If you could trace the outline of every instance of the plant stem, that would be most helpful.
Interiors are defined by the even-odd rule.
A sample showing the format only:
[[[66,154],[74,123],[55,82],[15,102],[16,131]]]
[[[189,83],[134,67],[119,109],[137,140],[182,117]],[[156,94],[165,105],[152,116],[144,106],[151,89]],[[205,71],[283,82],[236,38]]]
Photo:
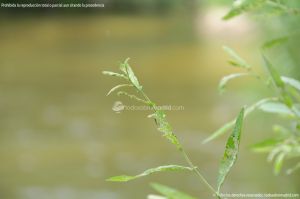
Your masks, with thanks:
[[[178,150],[180,151],[188,165],[192,168],[193,168],[193,170],[200,179],[208,188],[209,189],[213,192],[218,199],[222,199],[217,191],[212,187],[201,173],[199,169],[193,163],[181,145],[179,149]],[[157,111],[157,107],[156,106],[145,93],[143,90],[139,90],[139,91],[143,97],[144,97],[146,101],[148,101],[150,105],[149,106],[153,107],[154,110]]]
[[[196,167],[190,159],[186,152],[182,148],[181,152],[189,166],[193,168],[194,171],[204,183],[215,195],[216,193],[216,197],[220,199],[221,199],[221,198],[218,192],[212,187],[201,173],[198,168],[199,167]]]

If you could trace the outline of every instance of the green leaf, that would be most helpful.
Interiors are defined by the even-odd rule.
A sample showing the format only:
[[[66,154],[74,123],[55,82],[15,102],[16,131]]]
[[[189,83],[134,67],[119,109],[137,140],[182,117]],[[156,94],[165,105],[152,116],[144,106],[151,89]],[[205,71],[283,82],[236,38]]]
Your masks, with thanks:
[[[223,46],[223,50],[234,60],[230,60],[229,62],[231,65],[244,68],[249,69],[252,67],[243,59],[232,49],[226,46]]]
[[[250,148],[252,151],[260,153],[269,152],[275,147],[283,141],[281,140],[277,140],[279,139],[270,138],[272,139],[267,139],[258,143],[254,144],[251,146],[250,147]]]
[[[284,88],[284,83],[281,78],[280,76],[272,65],[264,55],[263,56],[262,54],[263,58],[266,68],[270,75],[274,84],[279,88]]]
[[[217,181],[218,193],[220,192],[220,189],[224,181],[230,170],[236,161],[239,149],[240,139],[242,130],[244,115],[244,108],[242,108],[238,116],[232,133],[228,139],[227,141],[225,150],[224,155],[219,168],[219,172]]]
[[[152,195],[148,195],[147,198],[148,199],[169,199],[163,196],[155,195],[150,194]]]
[[[280,173],[283,163],[284,157],[287,155],[283,152],[279,154],[276,158],[274,164],[274,174],[277,175]]]
[[[147,117],[154,118],[155,121],[157,126],[158,131],[162,132],[164,137],[166,137],[171,143],[175,145],[178,150],[182,150],[182,147],[179,141],[174,133],[173,133],[171,125],[170,125],[166,119],[166,114],[161,110],[157,110],[152,114]]]
[[[120,91],[116,94],[119,96],[122,95],[129,97],[131,99],[133,99],[139,102],[141,102],[147,104],[148,104],[148,102],[132,94],[126,93],[128,92]]]
[[[300,162],[298,163],[293,167],[287,170],[286,173],[289,175],[293,173],[297,170],[300,169]]]
[[[289,37],[287,36],[282,36],[284,37],[279,37],[268,41],[263,44],[262,47],[264,49],[268,49],[274,47],[274,46],[282,44],[288,41]]]
[[[297,80],[290,77],[281,76],[281,78],[284,83],[293,87],[299,91],[300,91],[300,81]]]
[[[111,177],[112,178],[107,179],[107,181],[120,182],[126,182],[132,180],[149,175],[157,172],[170,171],[180,171],[184,170],[193,171],[193,168],[183,166],[175,165],[167,165],[165,166],[161,166],[154,168],[149,169],[140,174],[133,176],[123,175]]]
[[[236,119],[233,120],[225,124],[220,128],[214,132],[207,138],[201,143],[204,144],[205,144],[213,140],[229,131],[234,125]],[[246,107],[245,113],[245,117],[249,115],[252,112],[257,109],[260,105],[270,101],[275,101],[278,99],[274,98],[265,98],[255,103],[247,108]]]
[[[285,104],[278,102],[266,102],[268,103],[261,104],[258,108],[263,111],[266,112],[270,113],[274,113],[284,115],[291,116],[295,116],[295,115]]]
[[[229,81],[238,77],[250,75],[249,73],[234,73],[236,74],[231,74],[223,77],[220,82],[218,88],[220,93],[223,93],[225,90],[225,88],[227,84]]]
[[[120,88],[125,87],[129,87],[133,85],[130,84],[122,84],[118,85],[112,88],[107,94],[107,96],[111,94],[113,92]]]
[[[124,63],[123,62],[126,71],[126,75],[127,74],[129,79],[131,82],[138,90],[142,90],[142,86],[140,85],[138,80],[133,71],[128,62],[129,60],[129,58],[127,58]],[[123,70],[125,69],[120,69]]]
[[[165,196],[169,199],[196,199],[196,198],[191,196],[187,194],[170,187],[163,185],[155,183],[153,183],[152,182],[151,187],[161,194]]]
[[[102,74],[110,76],[114,76],[126,79],[128,78],[126,76],[122,74],[109,71],[102,71]]]
[[[236,0],[238,1],[234,1],[232,9],[222,18],[225,20],[227,20],[239,15],[245,12],[251,11],[259,8],[263,6],[263,4],[267,1],[265,0]]]

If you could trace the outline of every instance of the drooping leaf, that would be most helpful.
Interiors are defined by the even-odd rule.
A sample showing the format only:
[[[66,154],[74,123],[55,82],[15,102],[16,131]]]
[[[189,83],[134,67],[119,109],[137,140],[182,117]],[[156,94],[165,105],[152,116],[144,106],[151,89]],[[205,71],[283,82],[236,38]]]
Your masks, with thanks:
[[[110,76],[114,76],[126,79],[128,78],[124,75],[119,73],[108,71],[102,71],[102,74]]]
[[[225,151],[219,168],[219,172],[217,182],[217,188],[219,194],[220,190],[220,189],[225,179],[232,167],[236,161],[238,155],[240,140],[242,130],[244,115],[244,108],[242,108],[236,120],[235,126],[230,136],[227,141]]]
[[[152,182],[151,187],[161,194],[165,196],[169,199],[196,199],[196,198],[191,196],[187,194],[170,187],[163,185],[155,183],[153,183]]]
[[[249,75],[249,73],[234,73],[236,74],[231,74],[223,77],[220,82],[218,88],[220,93],[223,93],[225,90],[225,88],[227,84],[229,81],[238,77],[245,76]]]
[[[293,87],[299,91],[300,91],[300,81],[297,80],[290,77],[281,76],[281,78],[284,83]]]
[[[207,143],[226,133],[227,132],[234,126],[235,122],[236,119],[231,120],[233,121],[228,122],[225,124],[220,128],[214,132],[207,138],[201,143],[203,144]],[[260,105],[271,101],[277,101],[277,99],[275,98],[266,98],[257,102],[250,106],[245,109],[245,116],[243,117],[246,117],[252,112],[257,109]]]
[[[128,62],[129,61],[129,57],[128,59],[126,59],[124,63],[123,62],[126,71],[126,75],[127,74],[130,81],[138,90],[141,90],[142,88],[142,86],[140,85],[138,80],[133,71]]]
[[[120,88],[125,87],[129,87],[133,85],[130,84],[122,84],[118,85],[112,88],[107,94],[107,96],[111,94],[113,92]]]
[[[154,168],[149,169],[140,174],[133,176],[123,175],[111,177],[112,178],[107,179],[107,181],[120,182],[126,182],[132,180],[149,175],[157,172],[170,171],[181,171],[185,170],[189,171],[193,171],[193,168],[183,166],[175,165],[168,165],[164,166],[161,166]]]
[[[292,116],[296,115],[284,104],[279,102],[266,102],[268,103],[261,104],[258,108],[261,110],[265,112],[272,113],[280,114],[283,115]]]
[[[282,36],[284,37],[279,37],[268,41],[263,44],[262,47],[264,49],[268,49],[274,47],[274,46],[282,44],[288,41],[289,39],[289,37],[287,36]]]
[[[223,46],[223,50],[234,60],[230,60],[229,63],[234,66],[240,67],[248,69],[252,67],[243,59],[232,49],[226,46]]]
[[[244,12],[248,12],[259,8],[263,6],[266,1],[267,0],[238,0],[234,2],[232,8],[223,18],[225,20],[227,20],[239,15],[243,13]]]
[[[266,68],[270,75],[274,84],[279,88],[284,88],[284,83],[281,78],[277,71],[275,69],[267,58],[263,55],[262,54],[263,58]]]

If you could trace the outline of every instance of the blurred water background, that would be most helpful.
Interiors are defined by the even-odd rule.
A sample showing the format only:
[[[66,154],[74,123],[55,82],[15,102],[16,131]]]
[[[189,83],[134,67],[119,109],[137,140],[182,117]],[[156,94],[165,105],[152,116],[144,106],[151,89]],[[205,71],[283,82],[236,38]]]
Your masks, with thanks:
[[[132,66],[149,96],[159,104],[185,106],[183,111],[167,111],[168,118],[192,158],[212,184],[215,184],[218,166],[225,144],[226,136],[205,145],[200,143],[212,132],[235,116],[242,105],[251,104],[263,96],[270,96],[272,93],[258,82],[249,78],[237,80],[231,83],[227,93],[219,95],[217,89],[218,82],[222,76],[240,70],[230,67],[227,63],[228,57],[222,50],[222,45],[227,45],[233,48],[259,71],[262,63],[258,48],[264,39],[287,32],[280,17],[258,19],[244,16],[228,21],[222,21],[221,17],[225,14],[232,1],[105,1],[107,7],[90,11],[25,10],[8,10],[0,9],[0,182],[0,199],[129,199],[146,198],[147,194],[155,192],[148,186],[150,182],[159,182],[179,189],[201,198],[211,198],[209,191],[193,174],[183,173],[162,173],[127,183],[111,183],[104,180],[109,177],[120,174],[136,174],[148,168],[169,164],[184,164],[183,159],[177,153],[174,147],[164,140],[156,129],[153,121],[146,118],[148,111],[124,111],[118,115],[112,109],[114,101],[121,101],[128,106],[136,103],[124,98],[119,98],[113,95],[106,98],[107,91],[120,81],[101,75],[102,70],[117,70],[119,63],[128,57]],[[241,150],[238,161],[225,184],[223,192],[246,193],[282,193],[299,192],[300,183],[299,172],[291,176],[284,175],[274,176],[272,172],[272,165],[266,162],[266,156],[253,153],[248,149],[249,145],[272,135],[271,126],[274,117],[256,112],[247,119],[242,137]],[[299,77],[299,70],[296,66],[299,61],[297,43],[291,43],[289,47],[290,52],[295,55],[293,61],[277,69],[283,74]],[[287,55],[281,53],[275,57],[278,64]],[[290,23],[289,27],[295,27],[296,19],[284,18]]]

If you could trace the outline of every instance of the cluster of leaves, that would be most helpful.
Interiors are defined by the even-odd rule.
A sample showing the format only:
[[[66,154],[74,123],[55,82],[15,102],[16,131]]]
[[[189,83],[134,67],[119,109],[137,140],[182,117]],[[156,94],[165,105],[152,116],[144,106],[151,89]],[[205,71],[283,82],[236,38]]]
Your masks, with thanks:
[[[119,68],[122,73],[118,73],[109,71],[103,71],[103,74],[124,79],[127,84],[120,84],[112,88],[107,95],[108,95],[122,88],[127,87],[135,88],[134,89],[139,96],[124,91],[120,91],[116,94],[127,96],[151,107],[154,112],[147,117],[153,118],[158,129],[166,139],[174,145],[178,151],[182,154],[188,165],[189,166],[171,165],[161,166],[149,169],[137,175],[132,176],[126,175],[115,176],[108,179],[106,181],[121,182],[125,182],[149,175],[154,173],[168,171],[187,171],[194,172],[212,192],[217,198],[220,198],[220,191],[221,187],[224,182],[226,177],[237,159],[244,115],[244,108],[242,108],[236,120],[234,120],[232,125],[234,128],[231,135],[229,136],[219,170],[219,173],[217,181],[217,190],[210,185],[190,159],[174,133],[171,126],[166,119],[166,115],[163,111],[158,109],[154,102],[151,101],[144,91],[128,62],[127,58],[123,63],[121,63]],[[164,196],[149,195],[149,199],[160,199],[164,198],[177,199],[193,199],[194,197],[166,186],[157,184],[153,184],[152,187]],[[235,57],[233,52],[232,56],[239,61],[231,62],[237,65],[241,65],[242,60],[237,57]],[[243,63],[244,68],[249,66],[245,63]]]
[[[300,104],[299,100],[300,92],[300,82],[297,80],[290,77],[280,76],[273,65],[264,55],[268,49],[287,40],[281,38],[268,41],[262,46],[262,56],[267,74],[263,76],[263,75],[253,72],[252,67],[233,50],[228,47],[224,47],[225,52],[233,59],[228,62],[235,67],[240,67],[246,70],[248,72],[231,74],[222,78],[219,84],[219,89],[222,94],[225,90],[225,88],[229,81],[235,78],[248,75],[255,76],[258,80],[263,80],[264,84],[273,88],[275,95],[271,97],[264,98],[245,109],[245,117],[257,109],[267,113],[277,114],[286,118],[291,125],[287,128],[274,124],[274,130],[276,133],[274,137],[253,145],[252,150],[256,152],[265,152],[269,153],[268,160],[270,161],[274,161],[274,173],[278,174],[282,168],[283,160],[287,159],[300,157]],[[234,120],[225,124],[202,142],[206,143],[222,135],[232,128],[234,124]],[[295,167],[287,170],[287,173],[290,174],[300,167],[300,161]],[[268,84],[271,80],[271,85]]]
[[[167,120],[166,115],[163,111],[158,109],[155,103],[151,101],[144,91],[128,62],[127,58],[119,67],[121,73],[117,73],[103,70],[103,74],[120,78],[126,81],[126,83],[117,85],[110,90],[107,95],[116,91],[118,95],[124,95],[132,99],[145,104],[152,108],[153,113],[147,116],[154,119],[157,128],[168,141],[173,144],[182,155],[186,161],[188,166],[174,165],[159,166],[154,168],[148,169],[140,174],[132,176],[126,175],[115,176],[108,179],[108,181],[121,182],[125,182],[149,175],[154,173],[168,171],[187,171],[195,173],[212,192],[217,198],[221,198],[220,193],[220,189],[232,167],[237,159],[241,137],[243,122],[244,118],[254,111],[259,110],[268,113],[284,116],[291,124],[288,128],[274,124],[275,137],[265,140],[253,145],[251,149],[257,152],[268,152],[268,161],[274,161],[274,173],[278,174],[282,167],[284,159],[287,159],[300,157],[300,82],[293,78],[279,75],[275,68],[266,56],[267,50],[288,41],[289,36],[284,36],[265,42],[261,48],[263,61],[267,74],[263,75],[256,73],[251,66],[232,49],[226,46],[223,47],[224,51],[232,58],[227,62],[232,66],[241,68],[244,72],[231,74],[221,79],[219,86],[219,92],[224,93],[228,82],[239,77],[250,76],[264,82],[264,84],[273,88],[275,95],[273,96],[264,98],[242,109],[236,118],[224,125],[202,142],[208,143],[232,129],[232,132],[228,138],[220,165],[216,186],[216,189],[210,185],[200,172],[199,168],[194,165],[187,154],[174,133],[171,126]],[[232,9],[222,18],[228,20],[245,12],[261,10],[267,7],[272,9],[278,13],[299,14],[300,12],[298,8],[290,8],[285,2],[278,0],[238,0],[233,3]],[[194,199],[194,197],[170,187],[159,184],[150,184],[160,195],[148,195],[148,199]],[[300,162],[286,171],[289,175],[300,168]],[[127,92],[118,90],[126,87],[134,88],[136,94],[131,94]]]

